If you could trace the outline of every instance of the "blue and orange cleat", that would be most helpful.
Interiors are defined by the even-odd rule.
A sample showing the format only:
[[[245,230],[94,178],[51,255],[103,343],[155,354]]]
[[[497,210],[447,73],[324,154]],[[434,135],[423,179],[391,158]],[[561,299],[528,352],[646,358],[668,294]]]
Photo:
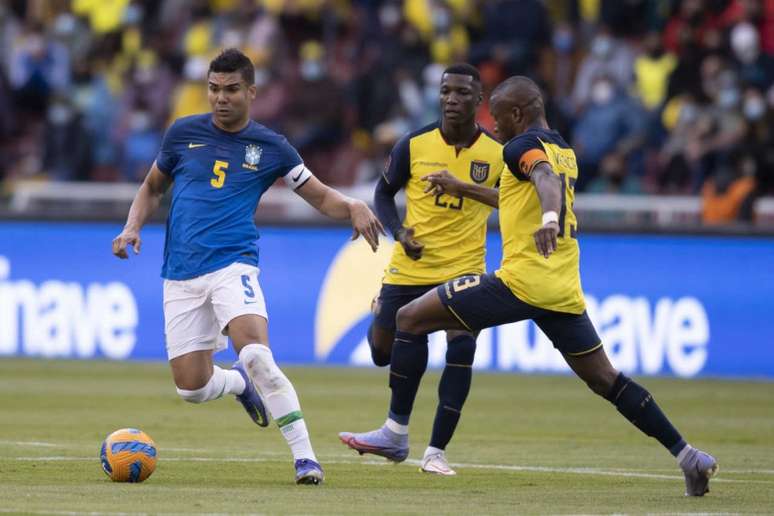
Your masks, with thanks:
[[[403,462],[409,455],[408,435],[404,435],[398,434],[385,427],[378,428],[380,429],[365,433],[359,433],[341,432],[339,435],[340,440],[346,445],[360,454],[368,453],[381,456],[393,462]]]
[[[235,396],[237,400],[241,403],[252,420],[260,427],[267,427],[269,423],[266,410],[263,401],[260,396],[252,381],[240,362],[236,361],[231,369],[238,371],[244,379],[246,387],[244,393]]]
[[[702,496],[709,492],[709,481],[718,471],[719,467],[715,458],[708,454],[695,448],[690,450],[680,463],[680,466],[685,476],[686,491],[685,496]]]
[[[297,485],[318,485],[324,482],[324,473],[320,464],[310,459],[299,459],[295,461],[294,465],[296,472],[295,480]]]

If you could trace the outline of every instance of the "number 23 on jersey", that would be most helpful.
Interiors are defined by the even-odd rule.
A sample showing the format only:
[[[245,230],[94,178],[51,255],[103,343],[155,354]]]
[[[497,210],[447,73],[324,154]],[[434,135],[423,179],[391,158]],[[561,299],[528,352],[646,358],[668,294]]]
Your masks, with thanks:
[[[228,162],[216,160],[214,164],[212,172],[216,177],[211,179],[210,182],[213,188],[219,189],[223,187],[226,177],[226,171],[225,171],[228,167]]]

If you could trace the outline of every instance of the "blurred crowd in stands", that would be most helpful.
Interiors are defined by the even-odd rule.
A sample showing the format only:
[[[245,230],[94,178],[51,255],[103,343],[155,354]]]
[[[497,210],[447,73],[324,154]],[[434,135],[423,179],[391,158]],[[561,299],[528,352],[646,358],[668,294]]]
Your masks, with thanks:
[[[774,191],[774,0],[89,0],[0,0],[0,179],[43,178],[57,180],[140,181],[155,157],[165,128],[176,117],[209,111],[204,80],[210,60],[224,47],[239,47],[254,60],[259,94],[251,112],[254,119],[285,134],[320,178],[339,186],[375,181],[396,138],[438,118],[438,84],[444,66],[465,60],[479,67],[486,97],[478,115],[481,125],[492,128],[486,96],[502,79],[517,73],[535,78],[546,91],[549,121],[575,148],[582,171],[578,191],[629,194],[702,194],[707,223],[749,218],[752,199]]]

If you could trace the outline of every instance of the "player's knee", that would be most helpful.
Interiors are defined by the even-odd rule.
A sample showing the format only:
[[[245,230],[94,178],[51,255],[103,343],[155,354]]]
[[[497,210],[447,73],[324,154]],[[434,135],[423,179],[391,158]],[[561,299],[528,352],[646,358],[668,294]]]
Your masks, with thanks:
[[[613,370],[611,371],[601,371],[597,372],[592,376],[584,380],[588,387],[597,395],[607,398],[615,382],[618,375],[617,371]]]
[[[475,357],[476,345],[476,341],[472,335],[468,334],[459,334],[448,340],[446,358],[446,362],[453,364],[472,365]]]
[[[396,316],[396,325],[399,330],[410,333],[422,333],[420,326],[421,322],[418,306],[414,301],[398,309]]]
[[[258,388],[262,392],[274,392],[281,389],[287,381],[287,379],[275,363],[271,350],[266,346],[259,344],[252,344],[246,346],[240,351],[239,358]]]
[[[386,331],[378,328],[372,323],[367,333],[367,338],[371,352],[372,360],[376,366],[381,367],[389,365],[391,360],[392,340],[386,332]]]

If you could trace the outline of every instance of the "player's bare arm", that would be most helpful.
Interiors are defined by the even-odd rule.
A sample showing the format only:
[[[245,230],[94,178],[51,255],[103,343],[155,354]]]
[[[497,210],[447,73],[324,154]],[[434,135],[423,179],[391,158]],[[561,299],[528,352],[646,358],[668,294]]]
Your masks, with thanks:
[[[353,240],[362,234],[375,253],[379,244],[379,234],[386,234],[382,225],[365,202],[345,196],[338,191],[324,184],[312,175],[305,184],[297,189],[296,193],[312,206],[323,214],[335,219],[349,219],[353,227]]]
[[[421,179],[428,182],[425,193],[431,192],[435,195],[444,194],[469,198],[495,208],[499,208],[499,194],[498,189],[465,182],[460,180],[446,170],[442,170],[423,176]]]
[[[140,187],[131,205],[125,226],[122,231],[112,242],[112,251],[114,255],[122,259],[128,259],[127,246],[132,245],[135,254],[139,254],[141,246],[140,231],[149,218],[157,209],[164,195],[172,183],[172,179],[160,171],[155,162]]]
[[[562,184],[559,176],[555,174],[549,163],[543,162],[536,165],[530,175],[530,180],[534,185],[539,197],[543,215],[543,226],[534,233],[535,242],[539,253],[547,259],[557,248],[557,236],[559,232],[558,215],[561,208]]]

